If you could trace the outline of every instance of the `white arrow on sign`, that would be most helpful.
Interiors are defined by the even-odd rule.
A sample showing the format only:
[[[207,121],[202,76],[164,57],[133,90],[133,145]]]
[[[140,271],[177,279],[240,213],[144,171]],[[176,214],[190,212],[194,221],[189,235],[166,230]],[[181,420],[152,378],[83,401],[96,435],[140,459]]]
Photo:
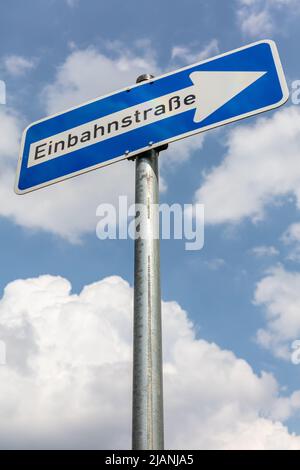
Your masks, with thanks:
[[[31,144],[28,162],[28,168],[97,143],[176,115],[180,114],[189,110],[195,109],[194,122],[201,122],[210,115],[267,73],[263,71],[220,71],[199,71],[189,74],[193,85],[160,97],[125,109],[68,130]]]
[[[223,71],[219,72],[213,71],[208,71],[204,72],[195,72],[191,73],[190,77],[194,84],[195,91],[197,98],[197,102],[196,111],[194,119],[195,122],[200,122],[206,118],[260,78],[265,75],[266,72],[241,72]],[[206,90],[213,90],[213,93],[207,93]]]

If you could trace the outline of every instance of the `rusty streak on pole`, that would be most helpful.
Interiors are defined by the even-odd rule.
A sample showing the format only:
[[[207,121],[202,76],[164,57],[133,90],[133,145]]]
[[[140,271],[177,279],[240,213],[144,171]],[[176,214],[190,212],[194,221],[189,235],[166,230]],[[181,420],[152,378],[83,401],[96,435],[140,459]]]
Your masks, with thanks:
[[[152,149],[136,157],[136,178],[135,201],[147,209],[136,213],[136,234],[140,233],[142,237],[136,237],[135,244],[134,289],[134,329],[133,352],[133,387],[132,422],[132,448],[138,450],[159,450],[164,448],[163,399],[162,356],[161,305],[160,270],[159,212],[159,192],[158,149]],[[137,78],[137,83],[154,77],[150,75],[143,75]]]

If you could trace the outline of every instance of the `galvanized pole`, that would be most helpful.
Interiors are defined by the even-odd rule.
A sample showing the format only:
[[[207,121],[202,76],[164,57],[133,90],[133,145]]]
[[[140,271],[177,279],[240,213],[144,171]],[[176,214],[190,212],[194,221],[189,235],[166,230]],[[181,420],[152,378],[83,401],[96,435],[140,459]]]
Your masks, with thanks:
[[[136,204],[141,204],[146,210],[139,211],[136,218],[135,262],[134,271],[134,329],[133,352],[133,399],[132,422],[132,448],[138,450],[159,450],[164,448],[163,401],[162,356],[161,309],[159,224],[159,194],[158,149],[152,149],[136,157],[136,183],[135,196]],[[151,75],[142,75],[136,80],[139,82],[153,78]]]

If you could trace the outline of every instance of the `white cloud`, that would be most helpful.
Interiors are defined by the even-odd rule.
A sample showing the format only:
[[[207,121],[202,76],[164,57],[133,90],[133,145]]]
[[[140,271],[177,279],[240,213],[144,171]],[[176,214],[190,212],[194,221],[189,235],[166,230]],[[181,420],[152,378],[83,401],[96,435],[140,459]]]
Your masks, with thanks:
[[[6,286],[0,305],[0,335],[7,345],[7,366],[0,366],[0,448],[130,448],[132,308],[132,290],[124,279],[114,276],[87,286],[77,295],[71,293],[70,283],[64,278],[47,275],[37,278],[14,281]],[[196,339],[194,329],[186,314],[176,302],[167,302],[163,304],[165,376],[166,447],[171,448],[270,449],[275,448],[300,449],[300,437],[290,433],[281,422],[299,410],[299,391],[286,398],[279,394],[279,387],[272,375],[263,372],[260,376],[256,375],[246,361],[239,359],[232,353],[202,339]]]
[[[263,307],[265,315],[266,326],[257,332],[257,341],[264,347],[272,351],[275,356],[289,360],[291,359],[291,345],[294,339],[300,339],[300,273],[286,271],[282,266],[277,266],[270,270],[264,278],[257,284],[254,297],[255,304]]]
[[[23,196],[14,195],[13,189],[15,174],[11,169],[6,168],[1,173],[0,197],[3,202],[0,208],[0,215],[7,217],[19,225],[28,229],[46,231],[60,236],[73,243],[79,243],[84,235],[95,231],[98,220],[96,216],[96,208],[101,203],[111,203],[117,208],[119,195],[128,195],[128,205],[133,202],[134,186],[134,165],[130,162],[126,161],[111,166],[100,171],[96,171]]]
[[[152,52],[149,47],[139,52],[135,53],[123,48],[119,43],[111,43],[107,46],[110,52],[103,53],[92,47],[85,49],[73,50],[62,65],[58,67],[56,76],[54,82],[46,86],[42,94],[42,100],[45,104],[47,113],[52,114],[77,105],[89,100],[125,87],[134,84],[138,76],[144,73],[151,73],[155,75],[160,71]]]
[[[198,45],[192,46],[184,46],[182,45],[178,46],[174,46],[171,52],[171,57],[175,62],[178,61],[188,65],[211,57],[219,53],[219,45],[217,39],[213,39],[203,47],[200,51]]]
[[[273,405],[272,414],[273,418],[280,420],[284,420],[293,415],[295,411],[299,410],[300,406],[300,391],[295,391],[297,392],[292,393],[290,397],[281,397],[277,399],[275,404]]]
[[[223,267],[224,267],[226,263],[224,259],[222,258],[213,258],[209,260],[205,262],[205,263],[208,268],[209,269],[215,271],[213,270],[218,270]]]
[[[254,255],[258,257],[271,257],[276,256],[280,253],[279,252],[274,246],[267,246],[261,245],[263,246],[257,246],[255,247],[251,250]]]
[[[0,107],[0,124],[1,128],[0,137],[0,154],[5,161],[12,159],[18,154],[19,148],[19,141],[21,122],[20,117],[15,113],[6,107]]]
[[[10,75],[15,76],[20,76],[35,67],[35,60],[24,57],[17,55],[9,55],[11,56],[7,56],[4,60],[4,66],[6,70]]]
[[[177,165],[181,164],[185,162],[190,158],[193,153],[202,149],[204,141],[204,133],[199,135],[195,135],[188,138],[177,141],[170,144],[167,150],[161,152],[160,157],[160,161],[162,170],[165,177],[167,176],[167,172],[171,169],[174,164]]]
[[[290,247],[290,251],[287,257],[289,260],[299,262],[300,260],[300,222],[291,224],[283,234],[281,238],[284,244]]]
[[[244,34],[255,38],[262,37],[271,33],[276,29],[277,33],[282,26],[282,21],[292,17],[300,13],[299,4],[298,0],[237,0],[237,17],[239,26]]]
[[[299,159],[300,137],[300,109],[294,106],[285,108],[273,114],[271,118],[259,118],[249,125],[239,126],[229,133],[227,144],[227,152],[221,164],[204,175],[203,183],[196,193],[196,201],[205,204],[206,216],[206,223],[236,223],[245,218],[249,218],[255,221],[263,219],[266,206],[283,201],[283,197],[290,195],[294,196],[298,208],[300,208],[300,172]]]
[[[284,242],[284,243],[288,244],[296,242],[300,242],[300,224],[299,222],[297,223],[291,224],[285,232],[282,237],[282,239]]]
[[[248,10],[243,9],[240,11],[239,20],[241,28],[243,33],[253,37],[262,36],[271,33],[273,26],[272,19],[270,13],[266,10],[255,12],[248,12]]]

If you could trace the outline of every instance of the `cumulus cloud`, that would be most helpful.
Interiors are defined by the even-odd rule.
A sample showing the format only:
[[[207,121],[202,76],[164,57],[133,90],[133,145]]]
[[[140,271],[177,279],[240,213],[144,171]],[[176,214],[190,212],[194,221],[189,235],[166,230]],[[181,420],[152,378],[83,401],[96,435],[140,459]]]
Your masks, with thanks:
[[[0,337],[7,343],[7,366],[0,366],[0,445],[2,449],[23,448],[130,448],[132,328],[132,289],[122,278],[113,276],[86,286],[79,294],[72,294],[70,283],[64,278],[45,275],[37,278],[17,280],[7,285],[0,303]],[[187,315],[176,302],[164,302],[163,306],[166,443],[167,448],[195,448],[300,449],[300,437],[290,433],[282,422],[299,409],[299,392],[284,397],[280,395],[278,384],[272,375],[264,372],[257,376],[247,362],[236,357],[232,352],[221,349],[215,344],[196,338],[194,328]]]
[[[282,240],[287,244],[293,243],[297,242],[296,243],[300,242],[300,223],[298,222],[299,223],[294,223],[289,226],[285,232],[282,237]]]
[[[0,107],[0,123],[1,127],[0,140],[0,149],[1,163],[7,163],[7,159],[11,160],[18,154],[19,148],[19,144],[20,130],[22,122],[19,116],[14,112],[8,108],[4,107]]]
[[[290,251],[288,255],[288,259],[292,260],[297,262],[300,261],[300,223],[298,222],[290,225],[287,229],[283,234],[281,238],[284,244],[288,246],[290,249]]]
[[[243,33],[248,35],[252,37],[263,36],[270,33],[273,28],[273,23],[271,15],[269,11],[265,9],[256,11],[248,8],[243,7],[239,12],[238,18],[241,29]]]
[[[262,246],[257,246],[255,247],[251,250],[254,255],[258,257],[271,257],[279,255],[279,253],[278,249],[273,246],[269,246],[261,245]]]
[[[254,303],[263,308],[266,323],[265,327],[258,330],[257,335],[257,340],[261,346],[271,351],[275,356],[289,360],[291,357],[291,345],[294,340],[300,338],[300,272],[288,272],[282,266],[278,266],[271,269],[257,284],[254,297]]]
[[[89,100],[125,87],[134,84],[138,76],[144,73],[158,74],[160,70],[158,66],[154,55],[151,49],[147,47],[140,51],[133,52],[124,48],[118,43],[111,43],[107,45],[105,53],[101,52],[94,47],[89,47],[85,49],[76,49],[71,52],[62,65],[58,67],[56,76],[54,82],[46,86],[42,93],[42,100],[45,105],[47,114],[52,114],[77,105]]]
[[[7,56],[4,60],[4,66],[6,70],[10,75],[15,76],[20,76],[27,72],[28,71],[34,68],[35,66],[36,61],[33,59],[17,55],[9,55],[11,56]]]
[[[256,38],[265,36],[273,32],[274,30],[278,31],[282,23],[283,19],[285,20],[300,13],[299,4],[298,0],[237,0],[237,19],[242,32],[246,35]],[[277,21],[280,17],[280,23]]]
[[[211,270],[216,271],[224,267],[226,264],[225,260],[222,258],[213,258],[205,262],[206,266]]]
[[[171,57],[174,62],[180,62],[184,64],[192,64],[199,61],[209,58],[219,53],[219,47],[218,40],[214,38],[202,48],[197,45],[192,45],[188,46],[182,45],[174,46],[171,52]]]
[[[237,223],[246,217],[254,221],[260,220],[264,217],[266,207],[271,204],[277,203],[285,197],[292,195],[295,199],[298,208],[300,208],[300,174],[299,157],[300,135],[300,110],[296,107],[286,107],[269,118],[263,117],[248,125],[241,125],[230,132],[227,143],[227,151],[225,157],[220,165],[203,175],[203,182],[196,194],[196,201],[205,204],[206,212],[206,222],[211,224],[222,223]]]
[[[181,164],[185,162],[190,158],[192,154],[202,149],[204,142],[205,137],[204,134],[190,136],[188,139],[183,139],[170,144],[167,150],[161,152],[160,157],[160,162],[163,176],[167,179],[167,174],[166,172],[175,167],[175,168]]]

